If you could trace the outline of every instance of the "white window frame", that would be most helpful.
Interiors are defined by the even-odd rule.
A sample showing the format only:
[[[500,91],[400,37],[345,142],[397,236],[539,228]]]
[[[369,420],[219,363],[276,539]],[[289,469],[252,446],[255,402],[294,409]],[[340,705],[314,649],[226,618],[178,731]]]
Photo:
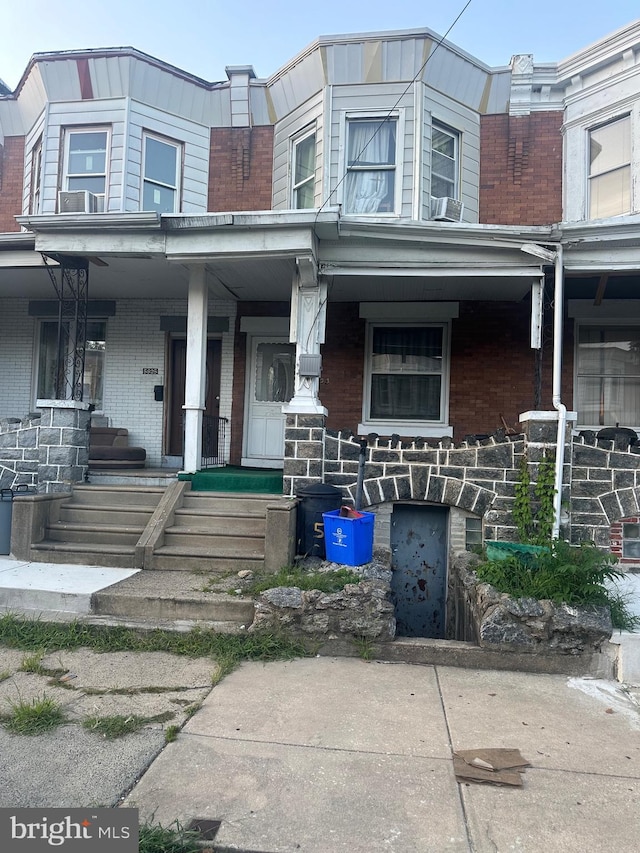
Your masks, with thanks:
[[[382,435],[389,435],[393,433],[403,436],[419,436],[427,438],[437,436],[453,436],[453,430],[448,423],[449,399],[451,322],[426,322],[419,319],[402,321],[380,318],[367,322],[365,341],[365,358],[362,421],[358,426],[358,432],[375,432]],[[370,417],[371,397],[373,332],[378,327],[419,328],[440,328],[442,332],[442,361],[440,399],[440,420],[412,420],[375,419]]]
[[[291,138],[291,149],[289,161],[290,165],[290,201],[291,209],[305,209],[300,207],[296,203],[296,195],[298,190],[305,185],[309,183],[313,184],[314,193],[313,194],[315,199],[317,172],[317,168],[314,168],[313,174],[296,184],[295,179],[297,164],[297,154],[299,145],[306,141],[311,137],[315,139],[316,159],[317,157],[317,147],[318,139],[315,125],[313,125]],[[310,208],[306,209],[313,209],[314,205]]]
[[[401,215],[403,176],[404,172],[404,159],[405,115],[404,109],[400,108],[392,111],[368,111],[364,112],[350,111],[341,112],[340,124],[339,169],[340,180],[337,196],[345,216],[397,218]],[[395,122],[396,128],[396,153],[394,166],[370,166],[362,168],[362,171],[394,171],[394,209],[390,211],[377,211],[373,213],[349,213],[345,207],[347,175],[354,168],[348,166],[349,124],[361,121],[381,121],[386,119]]]
[[[183,168],[184,146],[182,142],[151,131],[144,130],[142,134],[142,155],[141,172],[140,195],[140,209],[144,210],[144,190],[145,184],[148,184],[169,189],[174,191],[174,208],[172,213],[179,213],[182,209],[182,174]],[[176,167],[175,186],[146,177],[146,143],[147,139],[152,139],[168,146],[176,148]]]
[[[573,409],[579,413],[578,384],[579,373],[578,368],[578,361],[580,337],[580,329],[585,327],[592,328],[619,327],[629,326],[628,327],[640,330],[640,316],[634,320],[629,318],[615,318],[611,317],[600,319],[589,316],[575,319],[574,325],[573,396]],[[583,429],[596,430],[615,425],[614,423],[603,425],[592,423],[579,422],[575,425],[578,430]],[[619,423],[624,427],[640,430],[640,424]]]
[[[461,132],[435,119],[432,119],[431,130],[431,174],[430,181],[432,197],[449,197],[458,200],[460,199],[460,186],[461,164],[462,136]],[[454,140],[455,148],[455,155],[454,159],[455,171],[453,194],[448,194],[444,196],[437,194],[433,191],[433,175],[437,174],[434,169],[433,164],[433,140],[434,130],[450,136]],[[444,176],[437,175],[443,180],[450,180]]]
[[[42,172],[43,160],[44,142],[43,135],[40,135],[31,149],[30,191],[29,210],[30,214],[39,214],[41,209]]]
[[[106,133],[105,152],[105,167],[104,172],[96,172],[95,177],[104,176],[104,193],[92,193],[98,198],[98,212],[106,211],[108,207],[109,169],[110,163],[111,141],[112,130],[110,126],[100,125],[90,126],[68,126],[64,128],[64,140],[61,188],[66,191],[78,191],[74,188],[69,188],[68,183],[70,178],[75,177],[75,173],[69,173],[69,165],[70,145],[72,136],[84,133]]]
[[[592,125],[587,129],[586,154],[586,171],[587,179],[586,205],[587,220],[608,218],[618,216],[629,215],[633,209],[633,154],[632,145],[633,121],[631,113],[626,112]],[[590,158],[591,139],[594,132],[628,119],[629,127],[629,161],[599,173],[592,174]],[[629,172],[629,185],[628,189],[629,201],[629,208],[614,214],[609,214],[605,216],[592,216],[592,187],[595,180],[608,174],[612,174],[627,168]]]

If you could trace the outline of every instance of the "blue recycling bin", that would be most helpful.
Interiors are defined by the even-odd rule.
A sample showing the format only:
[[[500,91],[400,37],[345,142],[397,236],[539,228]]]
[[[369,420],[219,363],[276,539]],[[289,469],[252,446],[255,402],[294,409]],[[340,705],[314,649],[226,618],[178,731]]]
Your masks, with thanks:
[[[370,562],[373,554],[374,514],[360,511],[357,518],[351,518],[341,515],[341,509],[323,513],[324,524],[326,556],[330,561],[346,565],[357,566]]]

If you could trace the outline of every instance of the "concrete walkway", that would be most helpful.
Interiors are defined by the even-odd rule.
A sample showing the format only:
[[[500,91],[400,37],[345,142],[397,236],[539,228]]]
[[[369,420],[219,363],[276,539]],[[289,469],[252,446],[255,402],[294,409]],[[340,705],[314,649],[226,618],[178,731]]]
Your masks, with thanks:
[[[258,851],[268,853],[343,853],[473,851],[545,851],[638,851],[640,842],[640,709],[613,683],[556,676],[379,663],[350,659],[313,658],[280,663],[243,665],[211,691],[200,710],[151,765],[123,803],[140,808],[142,816],[161,823],[196,818],[223,821],[216,837],[216,849]],[[453,750],[480,747],[515,747],[530,763],[521,790],[455,782],[452,765]]]

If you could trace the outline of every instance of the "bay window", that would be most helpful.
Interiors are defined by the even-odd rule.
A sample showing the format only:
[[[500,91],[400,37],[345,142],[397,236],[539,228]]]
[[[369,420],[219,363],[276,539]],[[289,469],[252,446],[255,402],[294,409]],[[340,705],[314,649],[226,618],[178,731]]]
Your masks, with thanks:
[[[395,213],[397,133],[397,119],[385,117],[380,119],[366,118],[347,118],[346,171],[346,182],[343,205],[345,214],[368,214]]]
[[[432,126],[431,182],[431,195],[436,198],[448,197],[457,199],[459,195],[459,133],[434,122]]]
[[[67,130],[65,134],[64,168],[62,184],[64,191],[88,191],[96,197],[96,209],[100,211],[105,209],[105,199],[107,188],[107,172],[109,141],[110,133],[108,129],[88,128]]]
[[[584,427],[597,427],[621,425],[634,428],[640,426],[640,326],[613,325],[609,326],[581,325],[577,331],[576,360],[576,397],[575,404],[578,414],[578,424]]]
[[[589,132],[589,219],[604,218],[629,213],[631,209],[631,129],[630,116],[625,116],[593,129]]]
[[[142,210],[147,211],[156,211],[160,213],[175,213],[180,211],[180,190],[181,146],[177,143],[148,134],[144,134],[143,139],[143,167]]]
[[[316,148],[316,136],[314,131],[294,141],[293,146],[292,185],[292,209],[308,209],[314,207],[315,197],[315,170]]]

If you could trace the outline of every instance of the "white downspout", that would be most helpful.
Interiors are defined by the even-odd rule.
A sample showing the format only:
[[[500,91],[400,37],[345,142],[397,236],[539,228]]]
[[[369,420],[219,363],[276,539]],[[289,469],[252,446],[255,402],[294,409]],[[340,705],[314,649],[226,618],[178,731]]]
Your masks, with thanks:
[[[554,519],[552,530],[552,539],[559,539],[559,533],[561,509],[567,414],[566,406],[561,402],[561,384],[562,362],[563,332],[563,252],[562,247],[559,243],[555,248],[554,269],[554,329],[552,403],[558,414],[558,419],[555,472]]]

